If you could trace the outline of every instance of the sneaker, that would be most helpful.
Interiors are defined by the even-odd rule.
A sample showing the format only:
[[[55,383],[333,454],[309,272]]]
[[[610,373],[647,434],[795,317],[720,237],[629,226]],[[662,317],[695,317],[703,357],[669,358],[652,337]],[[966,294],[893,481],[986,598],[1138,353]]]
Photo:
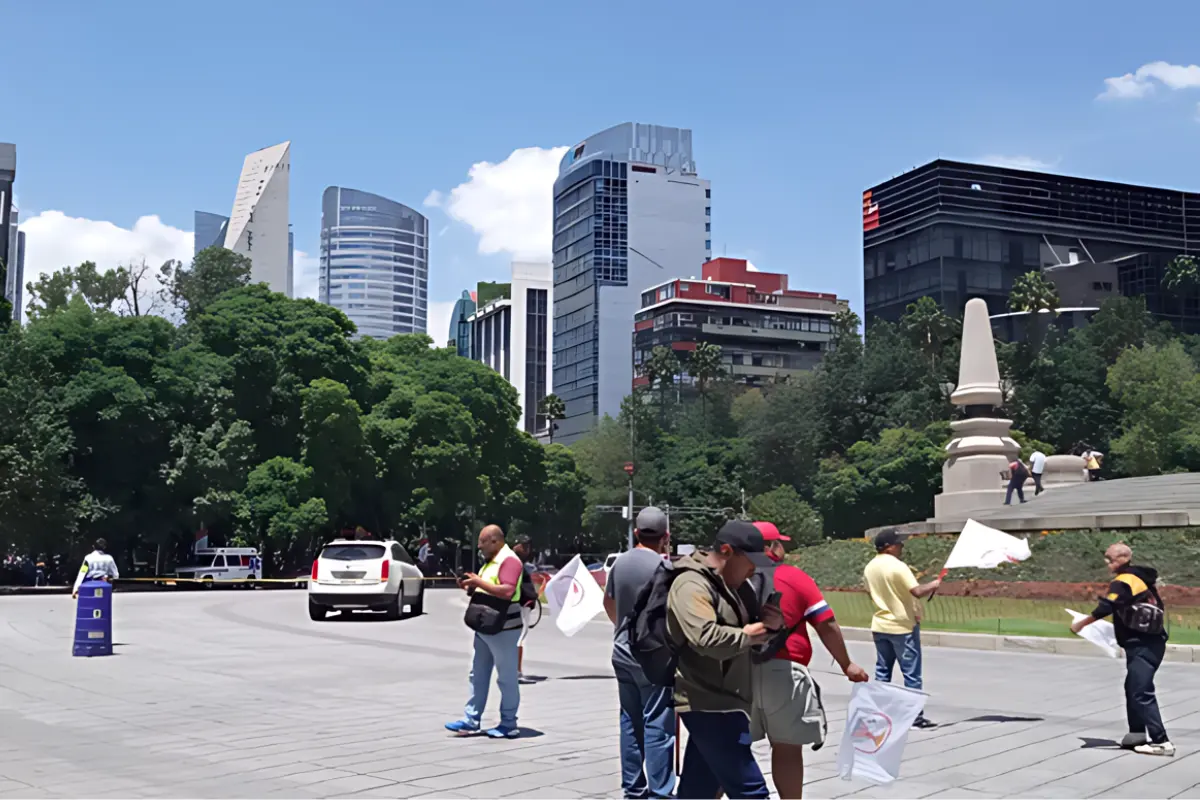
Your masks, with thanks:
[[[1135,733],[1131,732],[1124,735],[1120,743],[1120,747],[1127,749],[1131,749],[1148,743],[1147,733]]]
[[[1134,747],[1134,751],[1138,753],[1148,755],[1174,757],[1176,749],[1173,744],[1168,741],[1160,743],[1150,743],[1139,745]]]
[[[497,727],[487,730],[486,734],[489,738],[496,739],[517,739],[520,735],[520,729],[515,726],[498,725]]]
[[[459,720],[445,724],[445,729],[451,732],[461,736],[476,734],[480,731],[480,726],[467,720]]]
[[[915,729],[928,729],[937,727],[937,723],[923,716],[919,716],[914,722],[912,727]]]

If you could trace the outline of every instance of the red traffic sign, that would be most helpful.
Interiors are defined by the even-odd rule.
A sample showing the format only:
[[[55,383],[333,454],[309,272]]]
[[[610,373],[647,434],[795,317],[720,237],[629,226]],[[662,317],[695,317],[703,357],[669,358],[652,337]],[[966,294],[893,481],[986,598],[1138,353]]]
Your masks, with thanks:
[[[634,464],[631,462],[626,462],[623,467],[624,470],[627,474],[632,475],[634,474]]]

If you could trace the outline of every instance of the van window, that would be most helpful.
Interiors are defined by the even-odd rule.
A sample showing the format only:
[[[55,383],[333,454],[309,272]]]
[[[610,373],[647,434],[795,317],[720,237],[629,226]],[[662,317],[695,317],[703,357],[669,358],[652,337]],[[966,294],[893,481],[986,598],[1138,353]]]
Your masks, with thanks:
[[[214,560],[213,567],[225,567],[225,557],[222,555],[217,555]]]
[[[326,546],[320,554],[320,558],[324,559],[340,561],[371,560],[383,558],[386,552],[385,547],[381,544],[364,544],[339,544]]]
[[[231,567],[238,567],[242,566],[242,557],[238,555],[226,555],[227,565]]]

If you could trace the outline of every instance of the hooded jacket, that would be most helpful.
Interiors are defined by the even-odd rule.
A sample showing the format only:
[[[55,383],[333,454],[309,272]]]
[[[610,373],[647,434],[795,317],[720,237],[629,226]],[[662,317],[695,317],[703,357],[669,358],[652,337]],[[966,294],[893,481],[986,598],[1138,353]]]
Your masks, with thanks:
[[[742,629],[751,621],[745,606],[736,593],[730,589],[718,572],[706,563],[707,551],[699,551],[677,562],[674,569],[681,571],[671,584],[667,606],[667,633],[679,653],[674,692],[677,711],[740,711],[748,713],[751,705],[751,642]]]
[[[1146,634],[1131,630],[1122,622],[1120,610],[1138,603],[1148,603],[1157,605],[1165,611],[1165,607],[1156,590],[1157,570],[1147,566],[1129,564],[1120,568],[1109,586],[1107,593],[1100,597],[1096,608],[1092,613],[1093,618],[1100,619],[1111,615],[1117,641],[1120,646],[1143,643],[1147,641],[1159,641],[1167,638],[1166,633],[1156,634]]]

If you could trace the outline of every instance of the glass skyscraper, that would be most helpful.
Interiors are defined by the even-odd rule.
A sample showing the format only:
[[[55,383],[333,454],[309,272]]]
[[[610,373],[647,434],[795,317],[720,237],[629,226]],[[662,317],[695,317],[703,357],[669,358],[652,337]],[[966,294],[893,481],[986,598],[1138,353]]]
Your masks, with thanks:
[[[395,334],[426,333],[428,292],[428,220],[424,215],[405,205],[375,194],[342,187],[328,187],[323,194],[319,273],[319,300],[343,311],[357,326],[359,335],[388,339]]]
[[[553,388],[566,406],[566,416],[558,425],[560,440],[567,444],[590,430],[601,415],[616,416],[632,384],[631,331],[643,290],[669,279],[698,275],[711,254],[711,192],[708,182],[697,177],[690,130],[626,122],[601,132],[566,151],[554,188]]]
[[[224,246],[229,217],[208,212],[194,211],[194,255],[211,246]]]

